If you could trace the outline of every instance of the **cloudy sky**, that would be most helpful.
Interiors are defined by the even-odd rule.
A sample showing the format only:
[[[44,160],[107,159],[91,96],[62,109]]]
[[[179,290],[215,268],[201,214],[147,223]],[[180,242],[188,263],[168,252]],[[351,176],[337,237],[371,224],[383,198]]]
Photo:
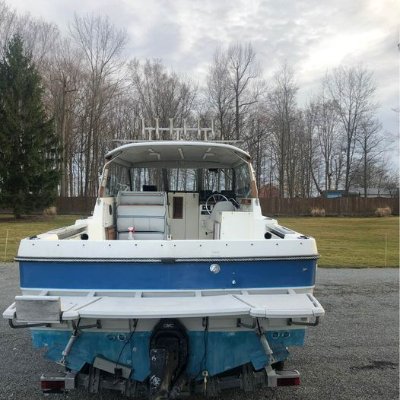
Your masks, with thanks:
[[[56,24],[65,32],[75,12],[81,15],[89,13],[107,15],[116,26],[126,29],[130,38],[126,51],[128,57],[147,58],[161,58],[165,65],[201,83],[204,79],[215,48],[219,45],[225,46],[233,42],[252,42],[266,79],[270,78],[273,73],[285,61],[294,68],[299,91],[299,103],[305,103],[310,96],[318,91],[321,79],[327,70],[342,64],[349,65],[361,64],[374,72],[377,89],[376,100],[380,105],[379,114],[385,131],[398,138],[398,114],[394,110],[399,108],[399,36],[400,2],[396,0],[13,0],[7,3],[21,12],[26,12]],[[398,142],[392,148],[398,148]]]

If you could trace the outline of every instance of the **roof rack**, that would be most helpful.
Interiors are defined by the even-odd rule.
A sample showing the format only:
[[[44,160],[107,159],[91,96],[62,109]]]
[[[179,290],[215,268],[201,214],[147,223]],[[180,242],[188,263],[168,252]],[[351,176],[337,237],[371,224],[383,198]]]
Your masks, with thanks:
[[[200,120],[197,121],[197,127],[187,127],[185,118],[183,121],[183,127],[174,127],[174,118],[169,118],[170,123],[168,127],[159,127],[159,118],[155,118],[155,127],[145,127],[145,118],[141,118],[141,130],[140,134],[141,138],[135,140],[125,139],[113,139],[112,142],[126,143],[145,142],[155,140],[192,140],[209,141],[221,143],[243,143],[243,140],[223,140],[217,139],[217,134],[214,129],[214,120],[211,121],[211,128],[200,127]]]

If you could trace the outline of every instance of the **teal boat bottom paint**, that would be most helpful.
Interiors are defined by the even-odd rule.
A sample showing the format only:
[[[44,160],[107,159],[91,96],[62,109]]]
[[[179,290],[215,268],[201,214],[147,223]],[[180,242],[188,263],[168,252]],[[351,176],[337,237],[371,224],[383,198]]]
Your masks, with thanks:
[[[211,376],[251,363],[256,371],[271,363],[262,347],[259,338],[254,331],[211,332],[203,331],[189,331],[189,357],[186,372],[191,379],[202,379],[201,373],[206,369]],[[98,355],[109,360],[132,368],[131,380],[144,381],[150,373],[149,352],[149,347],[151,332],[91,332],[85,331],[80,333],[69,354],[66,358],[66,367],[74,371],[80,371],[87,364],[92,364]],[[47,349],[46,357],[56,362],[61,360],[62,352],[65,348],[71,335],[71,331],[37,330],[32,330],[32,338],[35,347]],[[284,361],[289,355],[287,347],[304,345],[305,329],[296,329],[294,330],[279,330],[266,332],[266,336],[273,351],[274,361]]]

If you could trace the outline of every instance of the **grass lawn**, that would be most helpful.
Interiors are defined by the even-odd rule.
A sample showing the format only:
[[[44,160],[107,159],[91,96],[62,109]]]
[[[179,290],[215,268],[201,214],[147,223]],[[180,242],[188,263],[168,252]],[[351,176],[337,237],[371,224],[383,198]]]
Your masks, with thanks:
[[[36,216],[24,218],[20,220],[16,220],[10,215],[0,215],[0,262],[7,261],[12,261],[16,255],[20,240],[23,238],[48,231],[52,229],[73,224],[74,224],[75,220],[81,218],[77,216],[70,216],[42,217]],[[7,250],[6,247],[6,240],[7,242]]]
[[[355,218],[329,217],[323,218],[299,217],[297,218],[279,218],[279,222],[283,225],[316,238],[319,252],[321,256],[319,263],[319,267],[399,267],[399,217],[371,218]],[[19,242],[22,238],[45,232],[52,229],[73,224],[78,216],[35,217],[19,220],[14,220],[8,215],[0,215],[0,261],[12,261],[17,252]]]
[[[314,217],[292,218],[279,218],[279,222],[283,225],[305,234],[312,236],[316,239],[319,252],[321,256],[318,265],[324,267],[399,267],[399,217],[393,217],[379,218],[374,217],[364,218],[329,217],[321,218]]]

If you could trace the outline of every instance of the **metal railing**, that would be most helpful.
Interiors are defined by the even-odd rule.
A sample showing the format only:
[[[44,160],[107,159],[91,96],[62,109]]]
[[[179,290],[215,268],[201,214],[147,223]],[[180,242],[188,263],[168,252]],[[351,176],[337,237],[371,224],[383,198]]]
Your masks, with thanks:
[[[139,139],[135,140],[123,139],[113,139],[114,142],[126,143],[157,140],[190,140],[209,141],[225,143],[242,143],[242,140],[222,140],[220,132],[215,130],[214,120],[211,120],[211,127],[201,127],[199,119],[196,127],[188,127],[186,120],[183,120],[183,127],[174,127],[174,119],[169,117],[169,127],[160,127],[159,122],[159,118],[155,118],[155,126],[150,126],[146,127],[144,118],[141,118],[141,128],[139,136]]]

